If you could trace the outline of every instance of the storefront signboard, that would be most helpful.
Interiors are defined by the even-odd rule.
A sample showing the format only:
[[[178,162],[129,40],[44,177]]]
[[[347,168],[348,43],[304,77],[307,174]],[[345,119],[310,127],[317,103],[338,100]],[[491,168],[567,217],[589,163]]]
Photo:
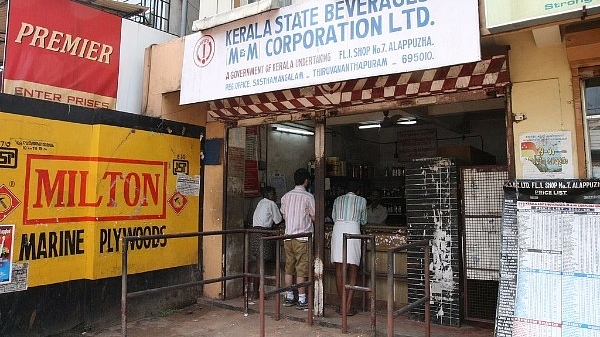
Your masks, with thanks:
[[[180,104],[185,104],[360,78],[434,68],[480,60],[480,45],[478,4],[476,0],[340,1],[309,1],[260,14],[202,31],[185,37]]]
[[[37,0],[12,0],[9,5],[8,26],[4,67],[3,92],[9,94],[92,108],[116,109],[139,114],[141,108],[143,67],[145,47],[172,39],[172,35],[70,0],[41,1]]]
[[[600,13],[600,0],[581,0],[553,1],[549,0],[541,1],[505,0],[485,0],[485,5],[486,27],[490,32],[494,33],[524,28],[572,18],[577,18]]]
[[[117,83],[119,69],[121,18],[74,2],[62,0],[54,1],[19,0],[11,1],[8,24],[4,92],[12,94],[95,108],[114,108],[116,103]]]

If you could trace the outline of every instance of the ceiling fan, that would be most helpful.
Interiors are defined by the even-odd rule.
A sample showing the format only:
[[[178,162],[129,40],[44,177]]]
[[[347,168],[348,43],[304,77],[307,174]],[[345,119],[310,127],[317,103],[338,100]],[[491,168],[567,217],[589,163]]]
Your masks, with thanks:
[[[394,115],[389,116],[389,110],[383,110],[384,118],[380,120],[373,120],[365,122],[360,122],[358,129],[380,128],[386,128],[403,125],[411,125],[417,123],[417,118],[410,114],[400,110],[400,112]]]
[[[403,117],[401,114],[397,114],[390,117],[389,114],[389,110],[384,110],[383,112],[384,116],[383,120],[379,123],[381,128],[395,126],[399,120]]]

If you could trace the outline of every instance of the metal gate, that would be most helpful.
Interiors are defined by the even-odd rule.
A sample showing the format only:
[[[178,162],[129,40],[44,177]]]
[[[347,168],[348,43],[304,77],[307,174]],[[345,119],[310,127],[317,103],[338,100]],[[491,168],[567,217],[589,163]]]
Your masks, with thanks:
[[[463,270],[464,316],[466,320],[488,322],[494,322],[497,302],[500,260],[501,229],[503,198],[503,186],[508,179],[508,171],[506,166],[477,166],[461,168],[462,223]]]

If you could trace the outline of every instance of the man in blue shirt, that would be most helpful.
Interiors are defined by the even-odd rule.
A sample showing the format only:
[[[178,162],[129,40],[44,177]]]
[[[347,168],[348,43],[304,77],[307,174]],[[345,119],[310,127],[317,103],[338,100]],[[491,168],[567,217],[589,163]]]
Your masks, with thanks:
[[[348,193],[338,197],[334,201],[332,212],[332,217],[334,224],[331,242],[331,261],[335,264],[336,280],[336,287],[340,303],[341,302],[344,286],[342,282],[343,270],[343,233],[360,234],[360,226],[367,223],[367,202],[365,198],[357,195],[359,186],[355,181],[350,181],[347,186]],[[361,241],[358,239],[350,239],[347,243],[347,264],[349,272],[349,285],[355,286],[361,257]],[[354,292],[353,290],[348,290],[347,303],[346,307],[348,316],[356,315],[356,310],[352,308],[352,299]],[[341,313],[341,303],[337,313]]]

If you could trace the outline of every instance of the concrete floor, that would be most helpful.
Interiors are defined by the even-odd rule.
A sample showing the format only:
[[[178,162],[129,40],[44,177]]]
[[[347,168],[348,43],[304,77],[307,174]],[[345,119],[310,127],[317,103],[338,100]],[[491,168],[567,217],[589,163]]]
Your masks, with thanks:
[[[469,337],[473,336],[482,337],[493,337],[493,328],[490,323],[488,326],[477,326],[464,324],[460,327],[450,327],[432,324],[430,326],[432,337]],[[412,320],[406,315],[401,315],[394,320],[394,337],[418,337],[425,336],[425,323]],[[358,314],[348,318],[348,332],[364,335],[373,335],[371,329],[371,314],[369,311],[363,312],[359,310]],[[314,317],[314,325],[329,328],[341,332],[342,324],[342,316],[336,313],[334,306],[326,306],[324,312],[324,317]],[[224,300],[204,299],[199,299],[198,303],[205,306],[212,306],[238,312],[243,314],[243,298]],[[281,306],[281,318],[292,321],[297,321],[306,323],[308,318],[308,313],[297,309],[294,307],[285,307]],[[376,314],[376,326],[377,336],[387,336],[387,317],[384,311]],[[274,321],[275,305],[275,300],[269,300],[265,302],[265,309],[268,316],[265,325],[265,330],[269,332],[269,324]],[[259,315],[258,301],[253,305],[249,305],[249,316]]]
[[[172,337],[192,336],[197,337],[233,336],[238,337],[260,337],[260,321],[258,303],[249,306],[248,316],[244,315],[242,298],[219,300],[200,298],[195,305],[159,315],[136,320],[128,321],[126,335],[124,335],[119,321],[108,327],[87,327],[85,331],[74,330],[55,336],[66,337],[84,336],[95,337],[145,337],[149,336]],[[348,333],[341,333],[341,316],[335,312],[335,307],[325,306],[325,317],[315,317],[312,327],[307,323],[308,312],[298,310],[294,307],[288,308],[281,306],[281,320],[274,319],[274,300],[268,300],[265,307],[267,314],[265,318],[265,336],[274,337],[354,337],[387,336],[387,324],[385,313],[376,314],[376,335],[371,330],[371,316],[369,312],[360,312],[356,315],[348,318]],[[478,327],[464,324],[460,327],[449,327],[431,324],[431,337],[493,337],[493,327]],[[425,337],[425,324],[401,315],[394,320],[394,337]]]

